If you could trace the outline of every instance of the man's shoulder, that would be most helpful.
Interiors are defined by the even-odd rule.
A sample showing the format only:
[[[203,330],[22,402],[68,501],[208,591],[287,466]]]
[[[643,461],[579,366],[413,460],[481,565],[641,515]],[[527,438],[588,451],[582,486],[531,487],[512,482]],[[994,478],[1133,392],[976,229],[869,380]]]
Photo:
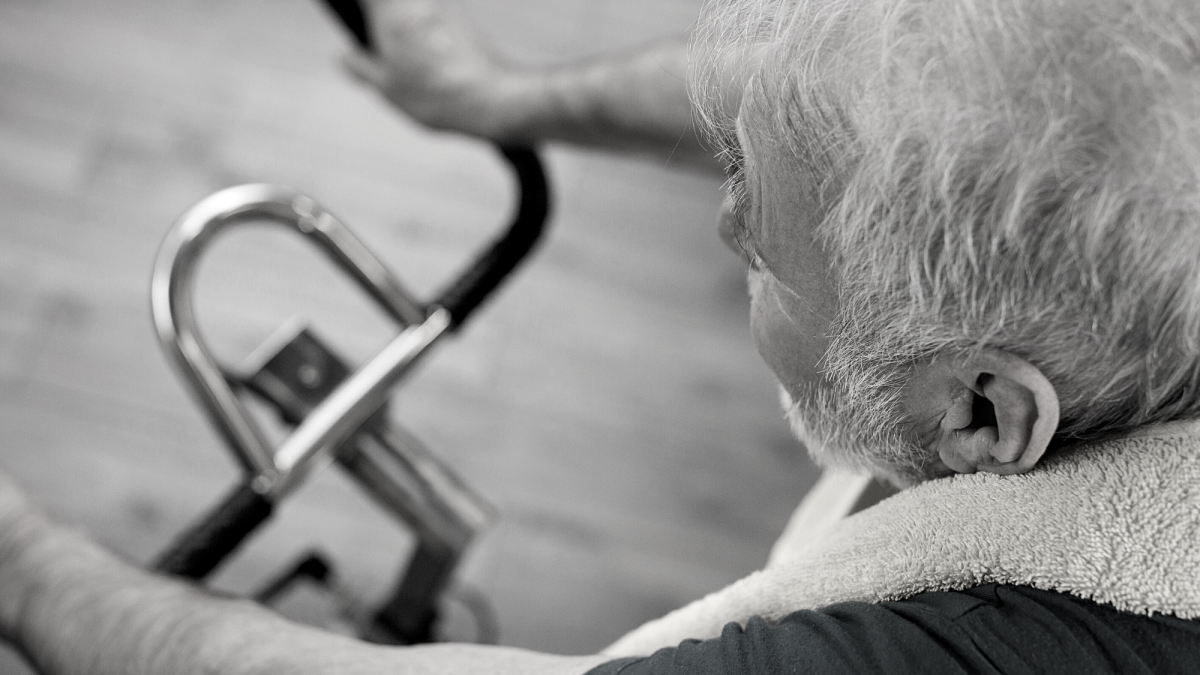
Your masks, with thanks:
[[[840,603],[818,610],[797,611],[774,624],[753,618],[744,625],[729,624],[718,639],[686,642],[646,658],[614,662],[595,669],[591,675],[640,675],[654,673],[824,673],[870,672],[971,673],[1189,673],[1200,660],[1200,623],[1161,616],[1137,616],[1078,597],[1026,587],[990,584],[965,590],[923,593],[904,600],[874,604],[856,602]]]
[[[993,655],[1001,655],[1035,665],[1031,672],[1116,672],[1177,673],[1194,672],[1196,663],[1200,663],[1200,621],[1158,614],[1144,615],[1121,611],[1110,605],[1064,593],[1023,586],[988,584],[962,591],[949,593],[927,593],[912,597],[903,605],[908,608],[923,607],[952,618],[956,626]]]

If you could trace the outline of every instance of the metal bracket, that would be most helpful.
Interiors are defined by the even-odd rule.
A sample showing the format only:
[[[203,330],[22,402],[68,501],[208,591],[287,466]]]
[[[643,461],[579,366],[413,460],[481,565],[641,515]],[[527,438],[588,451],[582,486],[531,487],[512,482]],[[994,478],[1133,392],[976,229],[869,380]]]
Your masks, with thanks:
[[[429,640],[438,600],[471,539],[491,523],[495,510],[413,436],[389,422],[387,408],[381,408],[359,427],[352,437],[333,450],[334,459],[384,508],[415,532],[418,542],[390,599],[375,613],[366,634],[382,641],[413,643]],[[349,368],[305,326],[293,325],[268,342],[268,347],[252,355],[247,374],[236,378],[237,383],[272,405],[286,424],[297,425],[349,375]]]

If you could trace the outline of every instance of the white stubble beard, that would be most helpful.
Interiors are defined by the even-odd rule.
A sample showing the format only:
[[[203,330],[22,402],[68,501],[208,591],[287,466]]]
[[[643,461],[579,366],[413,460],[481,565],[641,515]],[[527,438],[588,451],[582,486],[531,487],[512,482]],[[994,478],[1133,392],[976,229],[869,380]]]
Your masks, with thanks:
[[[780,400],[785,416],[793,433],[805,446],[814,463],[821,467],[869,474],[898,486],[906,486],[928,479],[930,475],[925,452],[904,432],[902,419],[897,415],[864,406],[849,406],[837,399],[847,396],[849,392],[834,392],[823,386],[809,387],[798,401],[784,386],[780,385]]]

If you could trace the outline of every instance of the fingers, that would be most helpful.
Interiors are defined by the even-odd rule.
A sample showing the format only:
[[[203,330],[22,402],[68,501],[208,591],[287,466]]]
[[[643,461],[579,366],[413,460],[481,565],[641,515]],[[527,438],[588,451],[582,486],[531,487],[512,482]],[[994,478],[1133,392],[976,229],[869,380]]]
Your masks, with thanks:
[[[367,2],[366,6],[370,19],[379,23],[380,27],[403,32],[418,29],[432,21],[440,20],[444,18],[447,8],[432,0],[376,0]]]
[[[351,76],[362,83],[381,89],[385,87],[387,80],[387,71],[384,65],[371,55],[361,49],[346,53],[342,58],[342,65]]]

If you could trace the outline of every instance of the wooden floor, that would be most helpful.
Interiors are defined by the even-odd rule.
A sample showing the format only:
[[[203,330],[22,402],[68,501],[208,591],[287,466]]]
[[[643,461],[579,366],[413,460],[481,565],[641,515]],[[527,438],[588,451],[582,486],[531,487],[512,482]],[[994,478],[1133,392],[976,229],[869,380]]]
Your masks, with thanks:
[[[134,560],[144,561],[236,479],[236,468],[158,351],[148,314],[148,280],[156,248],[175,216],[211,191],[240,182],[277,182],[301,188],[339,215],[410,285],[425,295],[447,280],[474,247],[503,222],[513,198],[507,174],[485,144],[420,130],[347,80],[336,63],[345,41],[315,2],[292,0],[8,0],[0,5],[0,209],[0,462],[48,509]],[[556,202],[552,233],[536,256],[455,342],[439,350],[398,394],[393,412],[501,509],[502,520],[475,548],[460,576],[494,604],[503,643],[566,653],[593,651],[640,623],[761,567],[771,541],[816,475],[778,414],[772,380],[750,343],[742,266],[714,236],[719,179],[643,161],[552,147],[545,150]],[[264,229],[234,234],[217,244],[199,279],[199,317],[223,358],[240,359],[292,315],[303,314],[343,353],[363,359],[385,342],[392,328],[312,252],[280,232]],[[273,524],[220,575],[217,585],[234,590],[252,587],[310,545],[330,551],[348,585],[365,600],[384,593],[408,547],[407,536],[332,469],[297,493]],[[699,0],[474,0],[466,9],[506,56],[524,64],[556,63],[627,47],[686,29]],[[471,625],[461,616],[445,628],[448,637],[469,638]]]

